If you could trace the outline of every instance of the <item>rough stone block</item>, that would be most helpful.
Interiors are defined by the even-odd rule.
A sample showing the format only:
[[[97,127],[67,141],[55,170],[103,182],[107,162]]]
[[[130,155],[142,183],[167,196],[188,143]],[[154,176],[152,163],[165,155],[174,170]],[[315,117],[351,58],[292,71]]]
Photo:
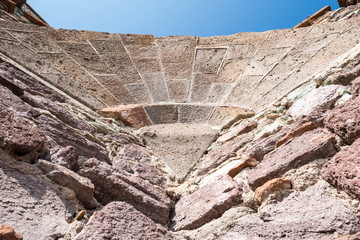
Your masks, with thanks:
[[[321,172],[322,177],[326,180],[331,184],[337,188],[344,191],[354,198],[360,199],[360,151],[359,153],[360,145],[360,139],[358,139],[350,146],[345,147],[332,158],[329,162],[325,163]]]
[[[352,81],[351,86],[351,91],[353,98],[354,99],[359,96],[360,96],[360,76],[358,77]],[[360,67],[360,64],[359,65]]]
[[[255,115],[255,113],[249,109],[237,107],[227,106],[220,106],[216,107],[213,113],[209,119],[207,123],[212,126],[222,128],[230,127],[233,123],[239,120],[249,118]]]
[[[233,40],[234,36],[235,35],[231,35],[227,36],[221,36],[203,37],[199,37],[197,42],[197,46],[206,47],[226,47],[230,45]]]
[[[134,34],[119,34],[120,37],[124,45],[154,45],[155,43],[155,39],[153,35]]]
[[[205,124],[208,118],[211,114],[214,108],[214,106],[199,105],[178,105],[179,111],[179,122],[182,123],[192,123]]]
[[[227,175],[223,175],[218,177],[215,181],[208,184],[191,194],[183,197],[175,205],[173,221],[173,228],[175,231],[182,230],[189,230],[197,228],[210,221],[221,216],[225,211],[238,204],[242,201],[241,195],[242,191],[235,181],[233,181],[231,177]],[[194,204],[195,201],[198,204]]]
[[[96,74],[109,74],[113,73],[110,69],[97,53],[94,50],[90,44],[79,43],[59,42],[58,41],[58,45],[71,56],[74,60],[88,71],[91,73]]]
[[[228,48],[197,48],[196,51],[194,67],[193,71],[199,73],[214,74],[218,73],[220,67],[226,53],[227,49]]]
[[[202,175],[206,174],[211,170],[222,164],[224,162],[230,158],[233,157],[237,156],[236,152],[241,148],[243,147],[252,140],[252,136],[248,134],[243,134],[239,136],[238,136],[232,140],[214,149],[207,154],[204,160],[201,164],[198,169],[198,173]]]
[[[261,47],[264,48],[272,48],[291,47],[295,46],[301,41],[308,31],[308,29],[306,28],[296,28],[298,29],[292,28],[294,29],[289,29],[273,30],[268,33],[270,33],[266,40]]]
[[[216,79],[216,75],[214,74],[194,74],[192,82],[191,97],[191,102],[205,102],[207,99],[210,92],[211,87],[212,83],[214,83]]]
[[[27,45],[32,50],[37,53],[42,52],[60,53],[62,50],[57,44],[52,41],[43,33],[22,32],[18,31],[10,31],[12,35],[16,37],[19,41]]]
[[[283,137],[276,142],[276,148],[277,148],[289,141],[295,137],[300,136],[306,132],[313,130],[319,127],[314,123],[312,122],[308,122],[302,125],[298,128],[293,131],[292,131],[288,133]]]
[[[162,102],[168,102],[169,100],[168,92],[166,86],[162,73],[146,73],[148,74],[143,74],[142,76],[149,90],[153,100],[155,103]]]
[[[244,75],[264,75],[270,72],[275,65],[283,59],[290,50],[292,48],[275,48],[271,49],[261,48],[255,55],[251,61],[248,66],[244,71]]]
[[[170,80],[166,82],[169,94],[170,100],[176,102],[186,102],[188,98],[189,93],[189,89],[190,81],[188,80]]]
[[[323,110],[327,110],[332,108],[337,100],[341,97],[341,92],[345,90],[346,88],[342,86],[338,85],[330,85],[315,89],[298,100],[291,106],[287,113],[289,115],[296,119],[307,116],[313,112]]]
[[[232,84],[223,83],[213,83],[210,89],[209,94],[207,101],[211,103],[223,103],[224,99],[224,96],[227,96],[230,91]]]
[[[0,212],[2,224],[10,225],[26,239],[47,239],[58,238],[64,236],[68,229],[68,224],[66,220],[71,218],[72,215],[76,213],[75,208],[63,197],[61,193],[50,184],[39,178],[34,176],[25,174],[5,163],[9,156],[0,151],[0,193]]]
[[[337,134],[342,138],[349,144],[353,143],[356,139],[360,137],[360,97],[358,97],[349,101],[344,104],[337,107],[332,110],[330,114],[326,117],[324,122],[326,127]]]
[[[125,47],[127,50],[127,51],[132,58],[138,57],[139,58],[158,58],[158,50],[156,46],[152,45],[125,45]]]
[[[263,184],[267,181],[281,176],[288,171],[292,169],[297,168],[314,160],[333,156],[336,152],[335,145],[334,147],[335,139],[334,135],[323,129],[318,129],[308,132],[307,132],[284,145],[283,145],[267,155],[265,157],[255,169],[249,174],[248,178],[249,186],[253,189],[255,189]]]
[[[169,232],[163,227],[157,225],[145,215],[126,202],[112,202],[105,206],[102,210],[96,211],[80,234],[76,236],[75,240],[102,239],[143,239],[166,240],[170,240],[175,239],[170,232]]]
[[[255,195],[254,197],[257,204],[260,205],[270,194],[286,189],[290,189],[292,185],[290,180],[283,178],[277,178],[268,181],[263,185],[255,190]]]
[[[216,138],[219,132],[214,130],[209,126],[204,125],[188,124],[180,123],[182,124],[160,125],[155,125],[142,128],[140,133],[142,137],[160,159],[165,163],[167,167],[171,169],[177,181],[182,182],[198,161],[201,158],[205,151]]]
[[[246,107],[250,107],[253,103],[252,101],[251,103],[252,95],[254,94],[253,90],[263,77],[264,76],[247,76],[241,75],[238,79],[231,90],[229,95],[225,101],[225,103],[229,103],[237,105]]]
[[[128,90],[123,84],[123,83],[117,75],[97,75],[93,76],[99,81],[99,83],[105,87],[121,104],[132,104],[137,103],[135,99]]]
[[[235,83],[238,78],[240,77],[244,70],[248,65],[251,59],[252,58],[242,58],[240,59],[224,59],[224,61],[220,69],[216,82],[223,83]]]
[[[307,239],[328,240],[340,235],[356,233],[359,227],[359,221],[351,209],[346,206],[343,201],[332,196],[322,184],[323,183],[319,183],[314,186],[308,188],[304,191],[297,191],[292,193],[286,198],[281,201],[269,204],[260,209],[259,213],[240,219],[218,238],[219,240],[238,239],[276,239],[280,238],[289,239]]]
[[[49,37],[51,39],[54,41],[65,42],[78,42],[85,43],[87,42],[85,38],[83,36],[80,31],[76,30],[58,29],[57,30],[50,28],[46,28],[45,32]]]
[[[23,240],[23,237],[20,235],[16,233],[15,233],[14,229],[10,226],[5,225],[1,225],[0,228],[0,239],[9,240]]]
[[[192,70],[195,52],[196,41],[196,37],[182,36],[174,36],[170,37],[156,37],[155,41],[160,57],[162,64],[165,77],[165,80],[186,79],[191,79]]]
[[[128,90],[130,92],[137,102],[137,103],[141,103],[148,104],[153,102],[153,101],[150,96],[149,90],[145,84],[140,83],[138,84],[127,84],[126,87]]]
[[[134,64],[141,75],[148,73],[161,73],[162,71],[159,60],[156,56],[156,58],[132,58],[132,60],[134,63]]]
[[[256,167],[259,163],[256,159],[249,157],[248,157],[243,161],[236,165],[228,171],[228,175],[232,177],[233,178],[238,174],[244,169],[248,167]]]
[[[127,105],[125,106],[120,106],[110,107],[100,110],[100,113],[113,118],[117,119],[121,121],[126,125],[131,126],[137,129],[141,128],[142,127],[151,125],[151,123],[142,105]]]
[[[111,40],[91,40],[89,41],[92,46],[94,47],[99,54],[107,53],[111,53],[111,52],[115,53],[124,54],[126,53],[126,51],[120,39],[115,39]]]
[[[38,166],[44,173],[47,177],[57,184],[74,190],[76,194],[77,199],[83,204],[86,209],[93,209],[99,206],[98,202],[94,198],[94,186],[89,179],[85,178],[70,170],[64,167],[59,165],[53,164],[44,160],[39,160]]]
[[[144,107],[146,112],[150,118],[151,122],[154,124],[170,124],[177,123],[179,119],[178,118],[178,109],[177,105],[150,105]]]
[[[158,188],[138,177],[127,172],[95,159],[89,159],[80,168],[79,174],[90,179],[95,186],[95,196],[98,201],[104,205],[114,201],[123,201],[128,203],[135,207],[139,211],[154,221],[161,224],[167,224],[172,206],[172,202],[163,189]]]
[[[105,32],[87,31],[80,31],[80,32],[85,39],[90,40],[116,40],[116,39],[120,40],[119,36],[117,34],[113,34]]]
[[[233,139],[238,136],[242,134],[247,133],[251,131],[257,127],[257,122],[255,121],[252,121],[248,122],[242,123],[237,126],[230,129],[231,130],[221,136],[217,139],[217,142],[222,143]]]

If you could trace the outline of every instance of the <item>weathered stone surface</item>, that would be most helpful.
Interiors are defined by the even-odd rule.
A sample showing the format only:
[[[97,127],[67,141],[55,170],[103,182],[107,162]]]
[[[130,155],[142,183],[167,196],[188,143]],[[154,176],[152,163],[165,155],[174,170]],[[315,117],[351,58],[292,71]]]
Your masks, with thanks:
[[[345,90],[345,87],[337,85],[330,85],[328,86],[321,87],[312,91],[294,103],[290,108],[287,113],[289,115],[296,119],[309,115],[313,112],[323,110],[331,109],[334,105],[337,100],[341,97],[341,91]]]
[[[173,124],[169,125],[156,125],[142,128],[140,134],[145,140],[148,146],[150,146],[154,152],[172,171],[178,181],[183,181],[184,179],[200,158],[201,158],[205,151],[216,138],[218,134],[218,132],[209,126],[196,124]]]
[[[50,88],[46,86],[42,83],[36,80],[14,66],[1,60],[0,61],[0,76],[4,78],[9,81],[20,89],[25,90],[32,94],[41,95],[46,95],[50,99],[54,101],[60,102],[64,102],[67,100],[64,96]],[[7,85],[1,82],[2,85],[9,88]],[[22,95],[22,93],[18,95]]]
[[[153,184],[161,186],[165,186],[166,180],[162,173],[152,163],[149,155],[146,148],[135,143],[130,143],[123,146],[117,148],[118,153],[114,159],[113,157],[112,163],[114,167],[124,170],[132,174],[135,174]]]
[[[248,134],[242,134],[234,139],[214,149],[208,153],[205,157],[205,158],[199,167],[198,172],[200,174],[205,174],[207,173],[212,169],[218,166],[228,159],[237,155],[236,152],[246,144],[252,140],[252,136]]]
[[[344,205],[342,201],[337,199],[327,192],[321,182],[303,191],[298,191],[293,193],[281,201],[266,205],[256,214],[240,219],[233,225],[224,231],[224,235],[220,236],[218,240],[241,239],[307,239],[328,240],[340,235],[349,234],[357,232],[359,228],[360,224],[359,218],[348,208]]]
[[[95,197],[101,204],[105,205],[113,201],[124,201],[134,206],[139,211],[157,223],[167,224],[172,206],[172,202],[169,197],[165,194],[164,190],[162,190],[134,175],[103,162],[101,162],[95,159],[89,159],[80,169],[79,174],[90,179],[95,186]]]
[[[138,103],[140,103],[147,104],[152,103],[152,99],[151,99],[149,91],[146,85],[142,83],[138,83],[140,84],[130,84],[126,85],[126,87]]]
[[[280,177],[287,171],[301,166],[313,160],[329,157],[334,155],[336,152],[334,144],[335,143],[335,139],[334,135],[323,129],[318,129],[304,133],[303,135],[295,138],[291,141],[275,150],[266,156],[248,176],[248,181],[251,188],[255,189],[263,184],[267,181],[273,178]]]
[[[80,155],[89,158],[95,157],[102,161],[110,162],[108,152],[105,147],[100,144],[92,139],[89,139],[74,129],[67,126],[48,116],[42,115],[37,118],[33,120],[37,125],[47,136],[52,138],[55,142],[61,146],[65,147],[70,145],[76,148],[79,154]]]
[[[166,240],[174,239],[171,233],[167,231],[164,227],[159,226],[142,213],[129,204],[124,202],[111,202],[101,210],[94,213],[90,220],[80,234],[76,236],[75,240],[102,239],[111,239],[115,240],[130,239],[143,239]]]
[[[247,133],[251,131],[257,127],[257,122],[253,121],[248,122],[242,123],[235,127],[230,129],[231,130],[221,136],[217,139],[217,142],[222,143],[231,140],[236,137],[242,134]]]
[[[350,146],[345,147],[332,158],[329,162],[325,163],[321,172],[322,177],[331,184],[339,189],[344,191],[354,198],[360,199],[360,143],[360,139],[358,139]]]
[[[358,77],[352,81],[351,90],[351,92],[353,96],[353,98],[357,98],[355,97],[360,96],[360,77]]]
[[[126,125],[131,126],[137,129],[141,128],[142,127],[151,125],[151,123],[142,105],[127,105],[125,106],[120,106],[110,107],[100,110],[99,112],[109,117],[111,117],[117,119],[121,121]]]
[[[172,228],[176,231],[185,229],[189,230],[197,228],[210,221],[221,216],[225,211],[238,204],[242,201],[241,197],[242,191],[235,181],[233,181],[231,177],[227,175],[222,175],[217,178],[216,181],[208,184],[191,194],[183,197],[176,203],[174,211],[174,216],[172,219],[173,223]]]
[[[15,233],[14,229],[10,226],[5,225],[1,225],[0,228],[0,239],[3,240],[23,240],[23,237],[20,235],[16,233]]]
[[[349,144],[353,143],[360,135],[360,97],[358,97],[349,101],[344,104],[339,106],[332,110],[330,114],[325,118],[324,122],[326,127],[337,134],[342,138]]]
[[[162,73],[145,73],[147,74],[142,74],[142,77],[146,83],[147,86],[149,90],[153,100],[155,103],[162,102],[168,102],[169,98],[168,93],[166,88],[166,84]]]
[[[333,239],[334,240],[360,240],[360,234],[355,234],[353,235],[347,235],[343,236]]]
[[[99,206],[99,205],[94,198],[94,186],[89,179],[83,177],[68,169],[64,167],[59,165],[53,164],[44,160],[39,160],[38,166],[44,173],[44,174],[54,182],[62,186],[67,187],[74,190],[76,194],[76,196],[84,206],[85,208],[89,209],[93,209]]]
[[[194,73],[192,81],[192,86],[190,92],[191,103],[192,102],[206,102],[208,98],[211,89],[211,85],[216,81],[216,74],[196,73]]]
[[[65,147],[56,147],[50,151],[50,155],[48,159],[53,163],[67,168],[71,170],[76,171],[78,168],[77,161],[79,157],[79,154],[76,149],[72,146],[67,146]]]
[[[24,101],[30,105],[34,107],[43,109],[48,111],[55,116],[60,120],[66,124],[67,124],[76,129],[78,129],[82,131],[87,131],[91,133],[95,132],[94,131],[94,128],[90,126],[76,118],[71,115],[67,110],[44,97],[37,95],[31,95],[27,93],[26,93],[20,98]]]
[[[67,220],[76,212],[73,206],[50,184],[36,177],[22,173],[17,169],[4,162],[7,157],[3,152],[0,155],[0,206],[1,224],[13,226],[12,227],[26,239],[37,239],[42,240],[55,239],[63,236],[66,232],[68,228]],[[30,166],[26,166],[32,173],[36,173]]]
[[[166,82],[169,94],[170,100],[177,102],[186,102],[189,94],[189,90],[190,82],[189,80],[171,80]]]
[[[252,110],[245,108],[236,107],[228,106],[219,106],[218,105],[211,116],[208,121],[208,124],[219,127],[220,128],[225,128],[230,126],[235,122],[240,120],[243,119],[249,118],[255,115],[255,114]]]
[[[276,148],[277,148],[284,144],[295,137],[300,136],[306,132],[313,130],[319,127],[314,123],[312,122],[308,122],[302,125],[298,128],[293,131],[292,131],[288,133],[283,137],[276,142]]]
[[[175,105],[168,104],[170,105],[154,105],[144,106],[144,108],[150,119],[153,124],[173,124],[178,122],[178,107]]]
[[[264,200],[267,197],[271,194],[275,192],[280,191],[284,189],[290,189],[292,185],[290,180],[283,178],[278,178],[267,181],[264,185],[263,185],[255,190],[255,200],[259,206]]]
[[[0,147],[5,150],[21,156],[32,152],[36,152],[40,150],[43,146],[46,140],[44,133],[30,121],[23,117],[15,115],[13,111],[0,104]]]
[[[194,123],[205,124],[208,118],[211,114],[214,108],[214,106],[194,105],[179,105],[179,122],[182,123]]]
[[[232,177],[233,178],[238,174],[245,168],[250,167],[256,167],[259,163],[256,159],[249,157],[246,158],[246,159],[235,166],[228,171],[228,175]]]
[[[359,76],[360,76],[360,63],[355,66],[349,71],[341,72],[334,75],[332,81],[330,82],[334,84],[345,85],[349,85],[351,82],[352,81]]]
[[[155,42],[159,52],[165,78],[165,80],[186,79],[191,79],[192,68],[194,60],[196,41],[196,37],[184,36],[171,36],[169,37],[156,37]]]
[[[215,74],[218,72],[225,55],[227,48],[197,48],[196,51],[194,67],[194,72],[204,73],[211,74]]]

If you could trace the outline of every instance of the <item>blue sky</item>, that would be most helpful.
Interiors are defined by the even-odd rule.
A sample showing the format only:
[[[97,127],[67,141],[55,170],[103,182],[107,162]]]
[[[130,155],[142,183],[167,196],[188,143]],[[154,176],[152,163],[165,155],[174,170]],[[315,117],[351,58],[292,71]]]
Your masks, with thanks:
[[[60,28],[124,33],[147,34],[152,34],[156,36],[181,35],[207,36],[222,35],[228,35],[240,32],[259,32],[274,29],[291,28],[326,5],[331,5],[333,10],[338,8],[337,0],[238,0],[139,0],[103,0],[99,1],[79,0],[29,0],[27,1],[53,28]]]

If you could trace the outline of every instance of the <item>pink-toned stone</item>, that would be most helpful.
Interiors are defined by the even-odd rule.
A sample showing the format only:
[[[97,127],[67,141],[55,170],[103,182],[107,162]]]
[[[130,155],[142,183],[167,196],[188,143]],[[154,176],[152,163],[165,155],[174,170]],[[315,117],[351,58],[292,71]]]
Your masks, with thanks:
[[[360,95],[360,76],[358,77],[352,81],[351,90],[353,98],[353,99]]]
[[[111,117],[117,119],[121,121],[126,125],[131,126],[137,129],[141,128],[142,127],[152,125],[151,122],[144,109],[143,106],[139,105],[128,105],[124,106],[120,105],[122,106],[109,107],[101,110],[99,112],[109,117]]]
[[[262,185],[269,180],[280,177],[289,170],[297,168],[314,160],[329,157],[335,155],[336,151],[335,146],[335,136],[329,132],[323,129],[315,129],[291,140],[291,141],[283,145],[267,155],[265,157],[255,169],[249,174],[248,179],[249,185],[253,190]]]
[[[121,240],[129,239],[168,240],[176,239],[162,226],[158,225],[142,213],[129,204],[124,202],[111,202],[102,209],[95,212],[85,227],[75,239],[75,240],[106,239]]]
[[[262,205],[261,204],[265,198],[269,196],[272,193],[286,189],[290,189],[292,185],[290,180],[283,178],[277,178],[270,180],[263,185],[259,187],[255,190],[255,194],[254,198],[258,205]]]
[[[315,129],[319,127],[314,123],[312,122],[308,122],[302,125],[298,128],[293,131],[290,132],[276,142],[276,148],[277,148],[284,144],[295,137],[300,136],[304,133]]]
[[[352,197],[360,199],[360,139],[358,139],[350,146],[345,147],[339,152],[328,162],[323,166],[321,173],[322,177],[337,188],[346,192]]]
[[[241,197],[242,191],[236,182],[228,175],[221,175],[213,182],[209,183],[193,193],[189,195],[182,197],[175,206],[174,212],[174,216],[172,219],[173,224],[172,227],[175,231],[182,230],[189,230],[197,228],[210,221],[221,216],[224,212],[233,206],[241,203],[242,199]]]
[[[252,140],[252,135],[245,133],[226,143],[214,149],[208,153],[202,163],[200,164],[198,172],[200,174],[206,174],[212,169],[220,165],[225,161],[232,157],[236,157],[236,152],[246,144]]]
[[[237,174],[241,172],[244,168],[251,167],[256,167],[259,163],[256,159],[249,157],[246,158],[246,159],[235,166],[228,171],[228,175],[234,178]]]
[[[352,100],[348,101],[332,110],[330,114],[325,118],[324,122],[326,127],[337,134],[343,139],[344,139],[347,144],[353,143],[356,139],[360,137],[360,96]]]
[[[236,137],[242,134],[247,133],[251,131],[257,127],[257,123],[255,121],[251,121],[251,122],[243,124],[238,125],[238,126],[233,128],[228,132],[221,136],[217,139],[217,142],[222,143],[231,140]]]
[[[88,159],[81,167],[79,173],[80,175],[90,179],[95,186],[95,197],[101,204],[105,205],[114,201],[123,201],[128,203],[135,207],[139,211],[154,221],[161,224],[166,225],[169,219],[170,213],[173,203],[171,199],[166,195],[165,190],[158,186],[152,184],[147,181],[142,179],[134,174],[131,174],[123,170],[103,162],[101,162],[96,159]]]
[[[336,238],[332,239],[335,240],[360,240],[360,233],[352,235],[346,235]]]

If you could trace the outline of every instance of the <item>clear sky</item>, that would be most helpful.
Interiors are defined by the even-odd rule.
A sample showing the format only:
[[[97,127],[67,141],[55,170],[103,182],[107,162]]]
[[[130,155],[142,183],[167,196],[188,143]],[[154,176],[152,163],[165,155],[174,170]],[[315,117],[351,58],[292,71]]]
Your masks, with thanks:
[[[181,35],[206,36],[228,35],[240,32],[259,32],[274,29],[291,28],[326,5],[331,5],[333,10],[338,8],[337,0],[216,0],[101,0],[97,1],[91,0],[28,0],[27,2],[54,28],[59,28],[100,31],[115,33],[152,34],[156,36]]]

